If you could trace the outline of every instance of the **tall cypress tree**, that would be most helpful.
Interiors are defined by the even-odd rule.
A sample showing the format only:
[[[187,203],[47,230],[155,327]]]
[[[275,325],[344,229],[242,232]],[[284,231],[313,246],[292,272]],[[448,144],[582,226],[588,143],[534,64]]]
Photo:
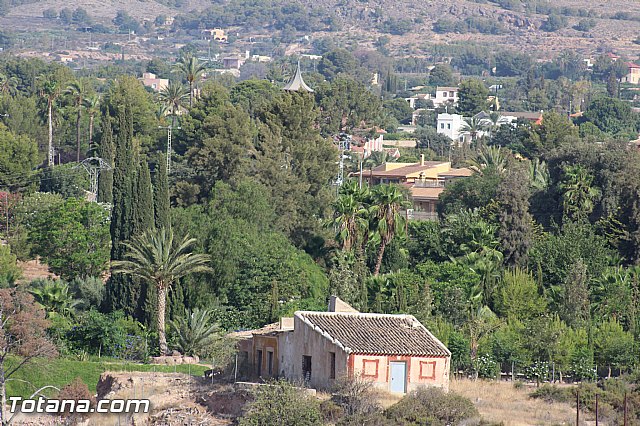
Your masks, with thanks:
[[[511,165],[497,188],[496,198],[500,205],[498,216],[500,227],[498,233],[505,263],[510,266],[521,265],[526,263],[528,251],[532,243],[532,229],[533,219],[529,211],[530,183],[528,172],[522,164],[511,161]]]
[[[146,160],[142,160],[138,162],[136,174],[137,178],[134,187],[133,234],[137,235],[148,231],[154,227],[154,208],[153,195],[151,183],[150,171]]]
[[[132,139],[133,135],[133,121],[129,105],[121,105],[118,110],[118,130],[113,169],[113,205],[110,228],[112,241],[111,260],[122,260],[125,249],[122,243],[130,239],[133,234],[134,216],[133,212],[134,206],[134,181],[136,173],[136,169]],[[134,313],[132,308],[137,304],[131,304],[132,300],[138,298],[133,288],[131,278],[122,274],[113,274],[107,284],[107,296],[105,300],[105,310],[112,311],[121,309],[130,316]]]
[[[171,224],[170,221],[170,203],[168,185],[168,179],[164,160],[165,156],[162,156],[162,161],[157,165],[154,177],[154,205],[155,225],[157,229],[165,228],[169,228]]]
[[[151,183],[150,171],[146,160],[142,160],[138,162],[137,177],[135,188],[134,230],[135,235],[141,234],[154,228],[154,205],[152,188]],[[151,326],[155,323],[156,299],[157,298],[154,285],[137,279],[133,279],[132,286],[136,290],[137,298],[130,301],[135,304],[134,317],[144,323]]]
[[[105,170],[101,171],[99,178],[97,200],[102,203],[113,203],[113,197],[114,161],[115,157],[113,137],[113,132],[111,122],[111,118],[108,114],[104,114],[102,121],[102,133],[98,151],[98,156],[108,163],[112,170]]]

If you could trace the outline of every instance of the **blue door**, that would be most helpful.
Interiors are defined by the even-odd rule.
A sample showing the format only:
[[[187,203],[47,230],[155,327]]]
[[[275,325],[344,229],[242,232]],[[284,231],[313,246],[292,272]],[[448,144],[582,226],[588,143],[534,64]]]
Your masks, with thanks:
[[[396,393],[406,393],[406,362],[390,362],[390,391]]]

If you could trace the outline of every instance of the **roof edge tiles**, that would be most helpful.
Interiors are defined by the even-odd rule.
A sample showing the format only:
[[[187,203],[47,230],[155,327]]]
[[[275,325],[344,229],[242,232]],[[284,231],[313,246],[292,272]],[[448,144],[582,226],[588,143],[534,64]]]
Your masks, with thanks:
[[[341,348],[348,354],[377,354],[423,356],[446,357],[451,356],[451,351],[412,315],[400,314],[361,313],[339,312],[329,312],[297,311],[294,315],[314,330]],[[417,329],[426,334],[422,336],[413,336],[407,335],[398,337],[399,348],[391,348],[365,349],[358,347],[358,343],[365,345],[376,344],[369,341],[364,343],[355,341],[359,338],[353,335],[341,338],[332,335],[332,330],[324,329],[322,325],[317,324],[313,317],[325,318],[350,318],[358,320],[367,320],[386,319],[404,321],[406,324],[385,324],[389,326],[395,326],[399,331],[404,331],[408,328]],[[419,339],[411,349],[406,339]],[[348,342],[349,338],[355,343],[355,347]],[[383,340],[382,345],[391,343]],[[382,332],[386,328],[378,326]],[[383,339],[389,336],[382,336]],[[353,327],[351,331],[357,329]]]

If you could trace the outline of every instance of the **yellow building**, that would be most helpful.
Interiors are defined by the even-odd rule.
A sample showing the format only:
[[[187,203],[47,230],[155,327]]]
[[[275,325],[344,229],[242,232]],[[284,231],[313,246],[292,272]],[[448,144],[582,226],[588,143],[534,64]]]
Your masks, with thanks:
[[[438,161],[425,161],[422,155],[420,163],[400,163],[388,162],[363,173],[363,177],[372,185],[393,183],[405,186],[409,191],[413,204],[413,209],[407,212],[408,219],[436,219],[436,208],[440,195],[444,190],[446,184],[454,179],[471,176],[473,172],[467,168],[452,168],[450,162]]]

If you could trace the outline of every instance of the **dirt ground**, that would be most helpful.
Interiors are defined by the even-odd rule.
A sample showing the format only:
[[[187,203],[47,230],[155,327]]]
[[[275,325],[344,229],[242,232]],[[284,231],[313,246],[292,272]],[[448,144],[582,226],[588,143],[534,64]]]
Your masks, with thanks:
[[[220,383],[213,383],[208,379],[179,374],[144,372],[103,373],[98,386],[98,399],[121,399],[150,398],[151,412],[147,414],[127,415],[116,415],[94,414],[79,425],[87,426],[140,425],[151,426],[177,426],[188,425],[211,426],[227,426],[233,424],[233,420],[242,414],[243,407],[250,399],[250,390]],[[535,385],[524,385],[516,389],[511,382],[474,381],[466,380],[451,380],[450,389],[455,392],[470,399],[476,406],[485,424],[499,424],[507,426],[552,425],[575,425],[575,409],[568,404],[547,402],[530,398],[529,394],[535,389]],[[24,426],[39,426],[64,424],[61,419],[50,416],[29,417],[19,416],[13,424]],[[596,424],[588,413],[580,412],[581,425],[591,425]],[[380,401],[385,409],[401,398],[388,396]],[[318,393],[319,399],[328,398],[326,394]]]
[[[511,382],[475,381],[465,379],[463,380],[452,380],[449,389],[470,399],[477,408],[485,422],[502,424],[506,426],[553,425],[575,425],[576,417],[575,408],[563,403],[549,403],[541,400],[529,398],[529,394],[535,390],[535,385],[525,385],[517,389]],[[581,412],[580,417],[584,425],[592,424],[591,417]]]

